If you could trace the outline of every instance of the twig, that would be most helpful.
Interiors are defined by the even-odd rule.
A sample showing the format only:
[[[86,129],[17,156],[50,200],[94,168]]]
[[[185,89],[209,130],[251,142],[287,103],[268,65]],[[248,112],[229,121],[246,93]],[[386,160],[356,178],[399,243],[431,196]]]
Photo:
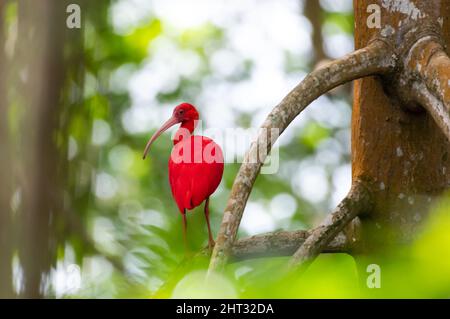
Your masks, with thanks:
[[[336,208],[322,223],[322,224],[313,230],[310,235],[298,249],[292,257],[289,263],[290,269],[306,266],[314,260],[327,246],[340,231],[356,217],[363,212],[368,213],[372,208],[373,203],[371,199],[370,192],[361,181],[355,181],[349,193]]]
[[[219,270],[225,265],[236,235],[247,200],[260,169],[277,137],[273,134],[272,129],[278,130],[278,134],[282,133],[293,119],[313,101],[326,92],[342,84],[365,76],[390,73],[396,65],[396,56],[392,53],[388,44],[380,40],[373,42],[366,47],[321,67],[312,72],[273,109],[262,126],[262,130],[256,142],[252,143],[246,155],[234,182],[224,215],[210,263],[210,271]]]

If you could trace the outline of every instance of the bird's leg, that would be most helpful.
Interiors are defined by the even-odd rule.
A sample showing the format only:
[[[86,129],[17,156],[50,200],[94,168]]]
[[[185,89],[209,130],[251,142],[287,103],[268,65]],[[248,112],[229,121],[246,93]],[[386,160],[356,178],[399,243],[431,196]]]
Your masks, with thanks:
[[[185,249],[186,255],[189,251],[189,248],[187,240],[187,225],[186,210],[183,210],[182,214],[183,226],[183,237]]]
[[[208,197],[205,202],[204,212],[207,224],[208,232],[208,248],[211,249],[214,247],[215,243],[212,235],[209,218],[209,197]]]

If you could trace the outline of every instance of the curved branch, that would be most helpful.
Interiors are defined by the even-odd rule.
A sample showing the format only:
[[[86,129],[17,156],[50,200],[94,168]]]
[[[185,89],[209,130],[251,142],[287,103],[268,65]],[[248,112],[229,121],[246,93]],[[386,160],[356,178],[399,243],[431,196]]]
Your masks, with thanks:
[[[432,55],[427,62],[425,68],[421,69],[421,74],[424,81],[428,89],[440,100],[441,100],[447,111],[447,117],[450,110],[450,59],[445,52],[443,48],[439,45],[437,50],[432,53]]]
[[[414,82],[411,89],[411,93],[414,100],[427,110],[430,115],[431,115],[435,122],[450,142],[450,117],[449,110],[435,95],[434,96],[424,84],[419,82]]]
[[[390,73],[396,65],[396,56],[385,41],[376,40],[364,48],[356,51],[342,58],[325,65],[311,73],[280,102],[268,116],[262,126],[262,131],[255,142],[253,142],[245,156],[231,191],[210,263],[210,271],[221,269],[225,264],[236,236],[242,215],[248,198],[259,171],[278,135],[282,133],[293,119],[313,101],[326,92],[342,84],[365,76]],[[278,134],[274,134],[273,130],[277,130]]]
[[[422,104],[432,116],[447,138],[450,142],[450,59],[442,48],[432,56],[423,72],[423,79],[429,91],[433,92],[426,97],[428,104],[425,100]]]
[[[413,100],[421,105],[428,111],[447,138],[450,142],[450,59],[443,47],[439,42],[439,38],[433,35],[429,35],[421,38],[412,46],[404,62],[405,66],[405,73],[404,78],[409,78],[414,80],[412,86],[406,89],[412,96]]]
[[[314,260],[344,228],[347,225],[356,217],[360,214],[369,212],[372,209],[373,203],[370,192],[361,181],[355,181],[349,193],[341,202],[333,212],[323,221],[321,225],[314,229],[309,236],[293,255],[289,263],[289,268],[296,268],[302,266],[306,266]]]

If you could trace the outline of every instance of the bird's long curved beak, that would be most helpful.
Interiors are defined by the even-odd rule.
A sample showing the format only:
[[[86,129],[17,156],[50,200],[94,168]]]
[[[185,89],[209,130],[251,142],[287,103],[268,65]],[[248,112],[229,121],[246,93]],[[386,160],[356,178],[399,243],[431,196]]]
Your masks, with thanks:
[[[145,159],[152,143],[165,131],[174,125],[178,124],[179,122],[179,120],[172,116],[169,120],[168,120],[155,132],[146,145],[143,155],[143,159]]]

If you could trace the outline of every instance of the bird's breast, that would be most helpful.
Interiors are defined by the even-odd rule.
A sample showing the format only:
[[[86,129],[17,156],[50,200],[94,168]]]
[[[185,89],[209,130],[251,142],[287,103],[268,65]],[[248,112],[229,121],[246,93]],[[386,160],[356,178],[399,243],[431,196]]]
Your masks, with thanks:
[[[206,137],[200,136],[191,136],[190,138],[183,140],[176,144],[174,146],[171,153],[170,161],[176,164],[182,163],[189,164],[199,164],[204,163],[208,164],[213,163],[222,163],[223,165],[224,160],[222,151],[219,145],[215,143],[212,139]]]
[[[219,145],[209,138],[201,136],[191,136],[191,137],[176,144],[173,149],[169,161],[169,180],[173,195],[178,205],[181,212],[185,209],[189,210],[199,205],[214,192],[220,183],[223,174],[224,162],[223,154]]]

